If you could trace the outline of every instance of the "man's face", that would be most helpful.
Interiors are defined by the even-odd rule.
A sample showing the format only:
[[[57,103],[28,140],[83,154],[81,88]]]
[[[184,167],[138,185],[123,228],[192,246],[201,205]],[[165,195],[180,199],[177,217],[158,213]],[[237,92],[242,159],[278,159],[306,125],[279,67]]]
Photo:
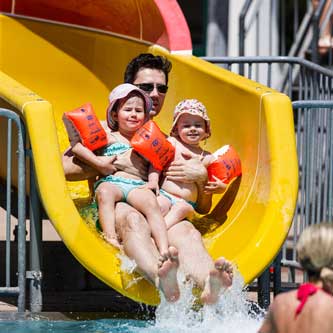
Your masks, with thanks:
[[[143,68],[138,71],[136,76],[132,84],[139,86],[138,87],[146,92],[151,98],[153,103],[152,110],[150,113],[151,118],[158,115],[163,105],[167,88],[166,87],[166,78],[164,72],[160,70],[147,68]]]

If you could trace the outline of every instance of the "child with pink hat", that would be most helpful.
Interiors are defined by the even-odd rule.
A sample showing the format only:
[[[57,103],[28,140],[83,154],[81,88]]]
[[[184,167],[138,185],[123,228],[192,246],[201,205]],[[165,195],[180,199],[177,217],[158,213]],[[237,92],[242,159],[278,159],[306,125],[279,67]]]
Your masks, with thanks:
[[[149,115],[152,105],[150,97],[137,87],[126,83],[116,87],[109,95],[109,105],[107,109],[107,125],[112,130],[108,132],[108,145],[95,152],[91,151],[80,143],[75,144],[72,149],[73,153],[81,160],[98,170],[101,158],[105,156],[116,156],[120,154],[128,154],[128,165],[132,164],[134,171],[138,158],[143,160],[139,164],[145,163],[146,169],[145,179],[142,181],[142,171],[139,176],[136,172],[130,173],[119,170],[111,175],[107,174],[96,181],[94,185],[95,193],[95,198],[98,204],[99,221],[104,234],[107,241],[116,247],[120,247],[115,228],[115,202],[125,201],[145,215],[152,231],[152,236],[160,253],[159,266],[155,268],[165,275],[168,269],[173,268],[168,281],[170,284],[170,279],[174,279],[172,285],[177,286],[175,265],[171,263],[178,260],[178,253],[176,248],[168,245],[167,231],[165,222],[161,213],[154,190],[159,191],[159,173],[151,164],[136,153],[130,143],[134,135],[149,119]],[[177,287],[172,293],[166,294],[167,301],[175,301],[179,296],[179,291]],[[163,281],[161,287],[158,281],[151,281],[163,290]]]

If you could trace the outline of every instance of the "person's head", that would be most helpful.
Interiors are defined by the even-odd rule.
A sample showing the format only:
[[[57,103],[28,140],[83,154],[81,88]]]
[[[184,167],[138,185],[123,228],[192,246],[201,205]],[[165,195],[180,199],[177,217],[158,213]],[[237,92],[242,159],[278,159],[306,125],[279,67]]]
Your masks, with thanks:
[[[329,223],[321,223],[319,224],[313,225],[305,229],[302,233],[299,239],[296,247],[300,263],[307,272],[310,279],[315,281],[322,280],[324,287],[324,289],[332,293],[333,289],[333,225]]]
[[[119,85],[113,89],[109,95],[109,105],[107,109],[107,122],[110,129],[114,131],[117,130],[133,133],[138,129],[149,119],[149,115],[152,105],[152,100],[144,92],[134,85],[128,83]]]
[[[171,62],[164,57],[160,56],[155,56],[149,53],[143,53],[131,60],[131,61],[127,66],[124,76],[124,82],[134,84],[147,93],[151,98],[153,102],[153,105],[151,113],[151,117],[158,115],[163,105],[168,86],[168,76],[172,66]]]
[[[173,122],[170,134],[172,136],[177,137],[183,142],[190,145],[197,145],[201,141],[207,139],[211,134],[210,121],[207,114],[206,107],[202,103],[195,99],[185,99],[178,103],[175,108],[174,113]]]

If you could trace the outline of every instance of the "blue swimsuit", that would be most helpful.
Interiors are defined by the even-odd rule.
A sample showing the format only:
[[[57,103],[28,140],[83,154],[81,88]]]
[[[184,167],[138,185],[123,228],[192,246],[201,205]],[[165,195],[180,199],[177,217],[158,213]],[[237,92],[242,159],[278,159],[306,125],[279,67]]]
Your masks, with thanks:
[[[129,192],[139,187],[146,184],[146,182],[142,180],[138,179],[134,179],[116,176],[109,175],[99,179],[94,185],[94,189],[95,191],[100,184],[104,182],[108,182],[113,184],[119,187],[123,194],[122,201],[126,202]],[[124,153],[133,148],[129,144],[123,143],[118,141],[101,149],[97,152],[103,156],[116,156]],[[185,200],[181,198],[175,196],[167,192],[160,188],[160,194],[164,196],[170,200],[172,205],[179,201]],[[194,208],[196,208],[196,203],[191,201],[186,201]]]
[[[109,175],[99,179],[94,186],[95,191],[100,184],[104,182],[108,182],[115,185],[120,188],[123,194],[122,201],[126,201],[129,192],[138,187],[147,183],[142,180],[138,179],[134,179],[116,176]],[[116,156],[124,153],[133,148],[128,144],[120,142],[116,142],[110,145],[109,145],[104,148],[100,149],[99,153],[104,156]]]

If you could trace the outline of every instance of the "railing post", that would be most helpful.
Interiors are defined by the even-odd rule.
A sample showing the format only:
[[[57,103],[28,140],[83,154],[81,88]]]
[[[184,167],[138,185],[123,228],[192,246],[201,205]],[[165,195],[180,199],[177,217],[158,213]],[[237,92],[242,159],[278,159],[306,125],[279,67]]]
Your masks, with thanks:
[[[261,308],[268,309],[268,308],[270,304],[270,272],[269,267],[265,269],[265,270],[258,278],[258,303]]]
[[[25,181],[26,173],[26,158],[25,147],[26,149],[25,140],[25,131],[23,122],[18,118],[17,122],[18,128],[18,285],[19,289],[18,304],[18,312],[25,312],[26,306],[26,238],[26,179]]]
[[[41,205],[38,194],[38,190],[36,186],[35,172],[34,167],[32,156],[31,155],[30,164],[30,270],[27,274],[27,278],[30,279],[30,312],[42,312],[42,273],[41,269],[42,265],[42,222]]]
[[[21,313],[25,311],[26,307],[26,220],[26,161],[25,138],[25,130],[24,123],[17,114],[12,111],[6,109],[0,108],[0,117],[7,118],[8,123],[7,136],[7,167],[6,202],[6,258],[5,287],[0,286],[0,296],[10,296],[8,297],[18,296],[17,303],[18,312]],[[10,249],[12,243],[10,239],[11,205],[11,191],[12,187],[11,178],[13,165],[12,162],[13,157],[12,152],[13,141],[12,138],[12,124],[13,120],[16,124],[17,128],[17,146],[16,150],[17,156],[17,188],[18,192],[17,201],[17,219],[18,217],[17,234],[17,286],[11,286],[11,254]]]
[[[281,292],[281,267],[282,253],[282,249],[274,260],[273,265],[274,270],[273,273],[273,292],[274,296],[275,296]]]
[[[247,0],[243,6],[239,17],[239,56],[244,56],[245,54],[245,40],[246,36],[245,19],[252,2],[252,0]],[[244,64],[240,64],[239,67],[239,73],[240,75],[244,75]]]

